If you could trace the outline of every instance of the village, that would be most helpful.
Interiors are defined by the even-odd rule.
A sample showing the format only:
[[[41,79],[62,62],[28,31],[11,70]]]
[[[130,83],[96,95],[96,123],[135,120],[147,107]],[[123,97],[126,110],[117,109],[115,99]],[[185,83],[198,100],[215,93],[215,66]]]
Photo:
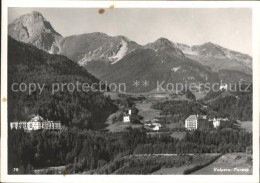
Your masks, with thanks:
[[[222,124],[230,122],[231,118],[230,120],[227,116],[215,113],[214,115],[208,115],[208,107],[210,106],[203,101],[199,101],[187,97],[189,94],[181,92],[177,94],[167,93],[156,93],[150,92],[142,94],[135,94],[131,93],[123,95],[119,95],[114,92],[107,92],[106,95],[109,95],[113,100],[117,101],[119,108],[122,108],[118,112],[112,115],[115,119],[108,123],[108,127],[107,129],[111,132],[121,131],[125,129],[124,127],[140,128],[143,127],[148,131],[160,132],[171,131],[184,131],[207,130],[211,130],[216,129]],[[155,105],[161,103],[161,108],[166,102],[171,102],[171,106],[166,107],[173,113],[177,113],[175,115],[169,114],[163,114],[163,109],[155,109]],[[190,101],[195,101],[190,108],[196,108],[200,111],[186,111],[177,107],[179,105],[183,105],[182,108],[185,108],[185,103]],[[224,94],[227,92],[228,88],[227,84],[221,84],[218,90]],[[203,98],[207,94],[197,93]],[[183,114],[178,111],[180,110],[185,111]],[[133,113],[133,109],[135,109],[139,112],[136,113],[136,110]]]
[[[160,94],[156,93],[149,93],[145,95],[119,95],[115,92],[106,92],[103,94],[108,95],[116,102],[120,101],[118,107],[119,105],[119,110],[114,114],[110,115],[114,118],[108,125],[108,131],[113,132],[120,131],[124,131],[128,127],[139,128],[144,127],[148,132],[163,132],[171,130],[178,131],[186,131],[205,130],[209,130],[216,129],[223,123],[230,121],[230,119],[226,117],[213,117],[208,115],[204,115],[195,113],[187,115],[186,119],[185,117],[177,129],[175,122],[167,118],[171,118],[172,116],[167,116],[158,114],[162,112],[157,110],[157,111],[153,109],[152,104],[165,101],[172,101],[171,95],[164,93]],[[42,130],[61,130],[62,126],[60,121],[51,121],[44,119],[39,115],[34,115],[29,121],[10,122],[10,129],[24,129],[25,131]],[[183,101],[187,100],[186,95],[181,93],[175,96],[179,97],[179,99],[173,99],[173,101]],[[220,91],[224,92],[228,90],[227,84],[222,84],[219,89]],[[130,102],[126,100],[132,100],[133,109],[125,104]],[[206,111],[208,106],[201,103],[201,108]],[[116,130],[113,130],[114,126],[116,126]],[[146,105],[149,105],[148,109]],[[148,118],[145,116],[148,115]],[[115,117],[114,115],[118,115]],[[168,123],[167,125],[164,123]],[[122,103],[120,102],[125,101]]]
[[[189,131],[193,131],[199,129],[213,129],[211,128],[217,129],[220,125],[222,123],[230,120],[227,118],[208,118],[207,115],[205,115],[191,114],[185,121],[185,129]],[[152,119],[153,120],[143,122],[143,125],[149,128],[146,128],[155,131],[161,131],[159,130],[163,128],[163,125],[159,123],[159,119],[156,118]],[[128,113],[124,112],[123,119],[123,123],[130,123],[131,121],[131,110],[128,110]]]
[[[116,120],[117,125],[133,126],[143,126],[148,131],[165,131],[169,130],[168,126],[162,123],[162,118],[169,123],[175,123],[170,120],[165,116],[158,114],[156,115],[157,112],[152,109],[152,103],[160,101],[167,101],[172,100],[170,95],[164,93],[160,94],[156,93],[149,93],[145,95],[132,95],[120,96],[115,92],[105,92],[104,94],[111,97],[115,101],[125,102],[131,98],[133,106],[138,108],[137,113],[132,110],[129,106],[122,103],[118,105],[122,110],[118,110],[117,113],[119,112],[119,115]],[[196,114],[189,114],[189,116],[183,121],[181,126],[182,130],[187,131],[201,130],[210,129],[217,129],[220,125],[220,124],[228,121],[231,119],[220,117],[210,117],[206,115]],[[37,114],[32,117],[27,121],[20,121],[10,122],[10,129],[24,129],[25,131],[40,130],[61,130],[61,121],[50,121],[44,118]],[[221,84],[219,91],[227,91],[228,89],[227,84]],[[186,101],[186,96],[182,94],[178,94],[177,97],[184,96],[184,98],[178,99],[176,101]],[[202,105],[201,108],[207,111],[207,105]],[[147,104],[149,105],[147,112],[144,112]],[[146,118],[147,113],[151,113],[147,116],[152,116],[152,117]],[[142,119],[135,120],[137,116]]]
[[[61,128],[61,122],[59,121],[54,121],[44,120],[43,117],[39,116],[40,115],[36,115],[29,120],[30,121],[14,122],[10,122],[10,129],[24,129],[25,131],[40,130],[60,130]],[[185,119],[185,129],[189,131],[193,131],[199,129],[210,129],[215,128],[215,129],[219,127],[221,123],[230,120],[227,118],[208,118],[207,115],[202,115],[194,114]],[[149,121],[144,121],[143,124],[146,128],[146,129],[154,131],[159,131],[163,129],[163,125],[159,122],[159,119],[155,118]],[[123,113],[123,116],[122,123],[125,124],[131,123],[132,111],[130,108],[128,111]]]

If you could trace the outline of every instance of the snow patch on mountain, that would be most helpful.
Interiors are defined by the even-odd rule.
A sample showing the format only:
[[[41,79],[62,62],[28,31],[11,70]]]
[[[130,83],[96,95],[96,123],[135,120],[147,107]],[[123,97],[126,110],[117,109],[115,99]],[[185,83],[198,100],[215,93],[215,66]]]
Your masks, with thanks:
[[[129,54],[135,51],[137,49],[133,49],[129,51],[128,54]]]
[[[126,54],[128,50],[128,46],[127,42],[122,39],[121,40],[121,46],[119,50],[118,50],[116,54],[108,58],[109,60],[114,61],[110,64],[114,64],[123,58]]]
[[[92,52],[92,51],[89,52],[83,55],[81,59],[79,60],[78,64],[82,66],[86,64],[88,62],[95,59],[96,58],[97,58],[100,52],[100,50],[101,52],[103,48],[101,47],[97,49]]]
[[[121,39],[116,42],[112,43],[112,42],[105,44],[100,47],[96,48],[95,50],[89,51],[79,56],[80,60],[79,58],[78,64],[82,66],[83,66],[87,64],[87,62],[95,60],[102,60],[110,62],[112,64],[114,64],[123,58],[126,54],[130,53],[136,49],[131,48],[131,45],[127,44],[129,43],[123,39]]]
[[[173,67],[171,70],[175,72],[176,72],[182,67],[178,66],[180,67]]]
[[[199,53],[195,51],[194,52],[191,48],[187,48],[189,49],[185,49],[181,51],[186,55],[199,55]]]
[[[191,47],[185,44],[174,42],[173,43],[174,45],[183,52],[184,55],[198,55],[198,52],[193,50],[192,49]]]

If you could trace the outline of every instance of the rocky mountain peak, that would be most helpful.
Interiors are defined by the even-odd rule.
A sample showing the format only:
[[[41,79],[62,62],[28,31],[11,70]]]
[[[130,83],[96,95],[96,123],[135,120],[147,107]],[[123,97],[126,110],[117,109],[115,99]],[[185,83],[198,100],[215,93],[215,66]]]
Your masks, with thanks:
[[[163,38],[160,38],[153,42],[146,45],[146,47],[152,49],[156,51],[161,51],[165,53],[173,55],[181,58],[185,57],[183,53],[175,44],[176,43],[174,43],[167,39],[162,37]]]
[[[217,44],[210,42],[206,42],[206,43],[199,45],[190,46],[179,43],[176,44],[177,47],[182,50],[186,57],[190,58],[203,64],[203,65],[210,66],[214,71],[218,71],[222,69],[227,69],[231,70],[240,71],[248,74],[252,73],[252,57],[246,54],[245,54],[225,48]]]
[[[154,42],[155,45],[160,46],[168,46],[172,47],[173,46],[171,41],[170,41],[167,39],[162,37],[158,39]]]
[[[39,48],[51,53],[58,53],[59,51],[59,42],[62,38],[62,37],[59,33],[55,31],[51,24],[46,20],[40,12],[34,11],[33,12],[23,15],[16,19],[8,25],[8,34],[15,39],[22,42],[29,43],[33,44]]]
[[[43,21],[41,22],[47,21],[40,12],[34,11],[33,11],[27,15],[29,17],[33,19],[31,20],[38,21]]]
[[[217,45],[211,42],[207,42],[202,45],[207,46],[215,46]]]

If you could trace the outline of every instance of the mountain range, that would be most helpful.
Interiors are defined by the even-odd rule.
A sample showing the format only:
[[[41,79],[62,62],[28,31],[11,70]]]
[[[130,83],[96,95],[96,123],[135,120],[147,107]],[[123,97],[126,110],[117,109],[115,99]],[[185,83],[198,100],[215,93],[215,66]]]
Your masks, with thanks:
[[[160,38],[146,45],[141,45],[123,36],[117,36],[113,37],[102,33],[92,33],[68,36],[69,37],[63,37],[57,32],[53,28],[40,12],[32,12],[18,18],[8,25],[8,32],[11,37],[19,41],[31,44],[50,53],[64,55],[86,69],[97,78],[112,83],[117,83],[124,82],[127,86],[127,92],[148,92],[154,90],[158,81],[168,83],[210,83],[222,81],[227,82],[252,81],[252,59],[249,55],[230,50],[210,42],[201,45],[189,46],[185,44],[177,43],[171,41],[166,38]],[[136,80],[142,81],[146,80],[150,82],[148,87],[134,87],[132,82]]]
[[[252,72],[252,59],[249,55],[240,53],[220,46],[216,44],[210,42],[200,45],[190,46],[183,44],[178,43],[176,44],[178,48],[182,50],[186,57],[190,58],[199,62],[212,68],[212,70],[217,71],[224,69],[235,70],[247,73],[247,74],[251,74]]]

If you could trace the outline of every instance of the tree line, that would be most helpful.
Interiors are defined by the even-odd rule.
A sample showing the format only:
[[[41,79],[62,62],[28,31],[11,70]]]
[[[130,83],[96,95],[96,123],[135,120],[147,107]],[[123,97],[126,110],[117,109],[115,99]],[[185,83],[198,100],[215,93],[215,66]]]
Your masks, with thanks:
[[[77,173],[96,169],[105,165],[120,157],[128,156],[134,154],[154,154],[167,153],[186,154],[193,153],[197,154],[204,153],[217,153],[240,152],[245,152],[248,147],[252,146],[252,133],[247,132],[240,130],[236,130],[229,128],[223,128],[213,132],[205,131],[196,131],[192,133],[187,132],[183,140],[173,138],[167,134],[159,136],[153,136],[147,135],[144,129],[130,129],[126,132],[110,133],[88,130],[80,130],[76,128],[70,129],[70,128],[61,132],[45,131],[34,131],[28,134],[22,130],[9,130],[8,143],[8,167],[9,173],[18,173],[13,171],[13,168],[18,168],[25,173],[32,173],[32,167],[35,169],[43,167],[57,166],[66,165],[66,174]]]

